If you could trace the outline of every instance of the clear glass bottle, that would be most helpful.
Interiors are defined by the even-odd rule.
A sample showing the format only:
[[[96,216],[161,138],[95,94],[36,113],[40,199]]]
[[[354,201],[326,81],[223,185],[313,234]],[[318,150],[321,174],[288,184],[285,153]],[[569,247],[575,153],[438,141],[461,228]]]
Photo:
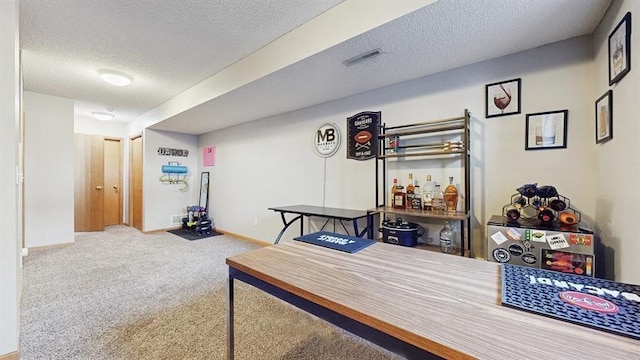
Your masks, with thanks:
[[[458,191],[456,187],[453,183],[453,178],[452,175],[449,179],[449,185],[445,188],[444,193],[444,202],[445,208],[447,212],[456,212],[457,208],[458,200]]]
[[[446,253],[451,253],[455,252],[456,234],[448,221],[445,221],[445,225],[439,234],[440,244],[440,248],[441,252]]]
[[[432,193],[432,198],[431,203],[433,212],[442,212],[444,209],[443,196],[443,192],[441,191],[440,184],[435,183],[435,188]]]
[[[431,211],[432,209],[432,197],[433,185],[431,179],[431,175],[426,175],[426,181],[423,186],[422,188],[422,192],[423,208],[425,210]]]

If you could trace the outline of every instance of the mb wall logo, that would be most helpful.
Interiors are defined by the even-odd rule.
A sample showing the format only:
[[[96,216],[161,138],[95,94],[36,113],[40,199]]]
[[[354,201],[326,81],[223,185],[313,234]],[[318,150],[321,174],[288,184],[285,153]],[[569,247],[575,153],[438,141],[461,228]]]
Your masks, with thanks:
[[[314,133],[313,138],[313,144],[315,152],[321,157],[330,157],[336,153],[340,145],[340,134],[339,130],[335,124],[325,123],[318,128]]]

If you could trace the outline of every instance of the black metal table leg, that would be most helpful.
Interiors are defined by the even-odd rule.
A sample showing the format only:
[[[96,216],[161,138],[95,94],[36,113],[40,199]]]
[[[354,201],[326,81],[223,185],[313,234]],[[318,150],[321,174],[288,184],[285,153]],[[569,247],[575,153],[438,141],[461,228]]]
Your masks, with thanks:
[[[234,360],[234,279],[230,270],[229,274],[227,288],[227,347],[227,360]]]
[[[281,230],[274,243],[278,244],[282,236],[289,226],[294,222],[299,219],[300,219],[301,225],[301,236],[303,231],[302,222],[303,224],[302,217],[304,215],[299,215],[288,222],[287,222],[283,212],[281,212],[281,218],[284,224],[284,226],[282,230]]]

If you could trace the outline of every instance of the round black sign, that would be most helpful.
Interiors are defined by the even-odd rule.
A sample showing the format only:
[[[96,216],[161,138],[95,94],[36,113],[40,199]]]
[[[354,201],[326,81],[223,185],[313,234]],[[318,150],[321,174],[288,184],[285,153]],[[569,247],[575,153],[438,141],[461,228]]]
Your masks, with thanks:
[[[514,256],[519,256],[523,254],[524,252],[524,251],[523,247],[519,244],[511,244],[508,248],[510,254]]]
[[[532,253],[524,253],[521,257],[521,259],[527,264],[531,264],[529,265],[535,264],[537,260],[536,256]]]
[[[494,249],[492,254],[493,254],[494,259],[498,262],[503,263],[509,262],[511,258],[511,256],[507,250],[503,248],[498,248]]]

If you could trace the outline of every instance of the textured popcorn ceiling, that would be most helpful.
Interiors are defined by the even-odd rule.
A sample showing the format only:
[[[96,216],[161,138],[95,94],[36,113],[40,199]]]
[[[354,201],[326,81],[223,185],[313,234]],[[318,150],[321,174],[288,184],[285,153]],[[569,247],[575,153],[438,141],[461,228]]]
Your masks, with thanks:
[[[341,1],[308,0],[304,1],[280,0],[191,1],[161,0],[150,1],[88,0],[21,0],[20,24],[25,90],[77,99],[76,113],[88,114],[92,111],[113,110],[122,121],[133,120],[220,71],[336,5],[341,6]],[[196,134],[312,105],[581,35],[592,33],[610,4],[610,0],[441,0],[408,14],[224,94],[212,96],[209,101],[157,123],[153,128]],[[134,84],[126,88],[111,87],[97,77],[98,68],[109,68],[126,72],[135,77]],[[341,61],[378,47],[384,54],[364,63],[345,67]],[[208,113],[202,124],[192,120]]]

